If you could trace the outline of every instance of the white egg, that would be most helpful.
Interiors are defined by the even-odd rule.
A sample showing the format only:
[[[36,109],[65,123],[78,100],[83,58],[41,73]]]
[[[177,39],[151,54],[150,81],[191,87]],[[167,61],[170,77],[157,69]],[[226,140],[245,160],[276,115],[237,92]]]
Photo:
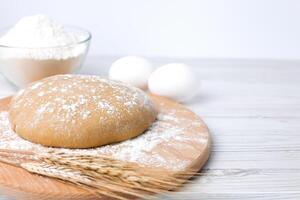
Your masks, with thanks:
[[[109,78],[115,80],[121,81],[142,89],[146,89],[147,87],[148,78],[153,70],[152,64],[147,60],[144,58],[136,56],[127,56],[119,59],[114,62],[111,66],[109,72]]]
[[[195,77],[189,66],[179,63],[172,63],[160,67],[153,72],[150,77],[148,81],[148,86],[150,91],[155,94],[162,96],[168,97],[180,102],[188,101],[196,94],[199,81],[197,82]]]

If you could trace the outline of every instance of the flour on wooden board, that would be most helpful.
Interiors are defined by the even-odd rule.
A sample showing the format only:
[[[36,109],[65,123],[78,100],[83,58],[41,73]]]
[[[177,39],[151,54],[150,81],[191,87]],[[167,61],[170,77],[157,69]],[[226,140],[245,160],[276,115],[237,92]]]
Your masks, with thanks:
[[[204,137],[196,131],[190,132],[198,129],[193,129],[202,125],[202,121],[187,119],[176,115],[177,110],[170,110],[164,111],[162,110],[158,116],[157,120],[153,124],[145,133],[135,138],[129,140],[92,149],[59,149],[59,150],[70,153],[97,154],[108,155],[116,159],[134,162],[148,166],[162,167],[166,169],[175,170],[179,170],[184,169],[191,161],[176,157],[176,154],[172,155],[172,151],[168,151],[168,155],[158,153],[160,148],[170,150],[192,148],[190,144],[200,145],[207,142],[207,138]],[[11,129],[7,111],[2,111],[0,114],[0,149],[19,150],[23,150],[37,152],[41,152],[46,149],[49,150],[49,147],[44,147],[40,145],[32,143],[21,138],[15,133]],[[189,130],[188,136],[187,134],[187,130]]]

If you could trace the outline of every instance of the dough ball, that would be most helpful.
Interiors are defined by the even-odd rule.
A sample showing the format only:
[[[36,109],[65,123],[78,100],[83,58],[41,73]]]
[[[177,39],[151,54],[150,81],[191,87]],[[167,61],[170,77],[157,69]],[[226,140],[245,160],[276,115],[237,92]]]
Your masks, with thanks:
[[[9,117],[14,130],[19,136],[32,142],[47,146],[73,148],[84,148],[95,147],[111,143],[119,142],[142,134],[153,122],[157,114],[148,96],[141,90],[124,84],[119,82],[103,79],[97,76],[77,75],[58,75],[43,79],[43,80],[33,83],[13,97],[9,111]]]
[[[189,66],[179,63],[172,63],[160,67],[154,71],[151,75],[149,79],[148,86],[150,91],[155,94],[162,96],[168,97],[180,102],[188,101],[196,94],[198,85],[196,79]]]
[[[111,66],[109,72],[109,78],[115,80],[121,81],[142,89],[147,89],[147,85],[148,79],[150,75],[153,70],[152,64],[147,60],[145,58],[134,56],[127,56],[119,59],[114,62]]]

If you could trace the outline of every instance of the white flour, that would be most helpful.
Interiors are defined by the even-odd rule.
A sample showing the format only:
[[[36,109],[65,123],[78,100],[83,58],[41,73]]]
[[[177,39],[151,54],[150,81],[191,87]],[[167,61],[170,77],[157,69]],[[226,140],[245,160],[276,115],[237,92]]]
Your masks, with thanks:
[[[42,60],[47,59],[66,59],[71,57],[75,57],[82,53],[85,48],[79,46],[73,46],[87,38],[87,36],[66,28],[60,24],[44,15],[33,15],[35,16],[24,17],[13,27],[4,35],[0,39],[0,45],[12,47],[25,47],[23,48],[15,48],[11,50],[6,49],[1,51],[1,56],[12,58],[25,58]]]

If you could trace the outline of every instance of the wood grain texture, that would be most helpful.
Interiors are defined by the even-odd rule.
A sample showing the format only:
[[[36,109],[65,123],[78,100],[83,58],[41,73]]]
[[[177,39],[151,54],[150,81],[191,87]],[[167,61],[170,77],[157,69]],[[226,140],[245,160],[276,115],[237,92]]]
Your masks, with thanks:
[[[73,185],[64,183],[55,179],[40,176],[29,173],[22,169],[5,164],[0,163],[0,190],[9,196],[18,199],[43,199],[41,200],[68,199],[78,200],[81,199],[95,199],[96,197],[90,193],[79,188]],[[179,170],[195,171],[196,173],[204,165],[208,158],[210,151],[210,146],[211,142],[207,127],[201,120],[200,124],[191,128],[186,129],[186,124],[181,124],[180,129],[186,137],[190,137],[190,140],[182,141],[182,145],[189,143],[188,148],[176,149],[171,146],[169,141],[164,141],[159,144],[159,148],[152,149],[156,154],[160,154],[162,158],[171,156],[175,159],[180,160],[185,163],[184,168]],[[199,117],[183,106],[165,98],[157,96],[151,95],[151,98],[159,112],[167,113],[176,110],[176,116],[180,118],[187,119],[191,122],[195,122],[199,123]],[[7,110],[10,100],[9,96],[6,98],[0,99],[0,110]],[[195,139],[195,133],[198,138],[202,138],[201,142],[197,142]],[[176,142],[176,146],[181,147],[180,143]],[[172,152],[170,152],[170,148],[172,148]]]
[[[204,167],[206,175],[193,180],[193,184],[185,187],[179,192],[166,199],[189,199],[196,200],[200,199],[213,200],[282,200],[300,200],[299,172],[300,168],[300,81],[299,77],[300,71],[300,60],[254,60],[232,59],[193,59],[155,58],[151,60],[156,66],[172,62],[184,62],[192,66],[198,80],[201,80],[198,95],[186,105],[203,118],[210,128],[213,140],[212,154],[208,162]],[[88,58],[85,66],[81,72],[87,74],[95,74],[106,75],[109,67],[116,57],[104,57],[96,56]],[[0,95],[5,96],[15,91],[3,79],[0,83]]]

